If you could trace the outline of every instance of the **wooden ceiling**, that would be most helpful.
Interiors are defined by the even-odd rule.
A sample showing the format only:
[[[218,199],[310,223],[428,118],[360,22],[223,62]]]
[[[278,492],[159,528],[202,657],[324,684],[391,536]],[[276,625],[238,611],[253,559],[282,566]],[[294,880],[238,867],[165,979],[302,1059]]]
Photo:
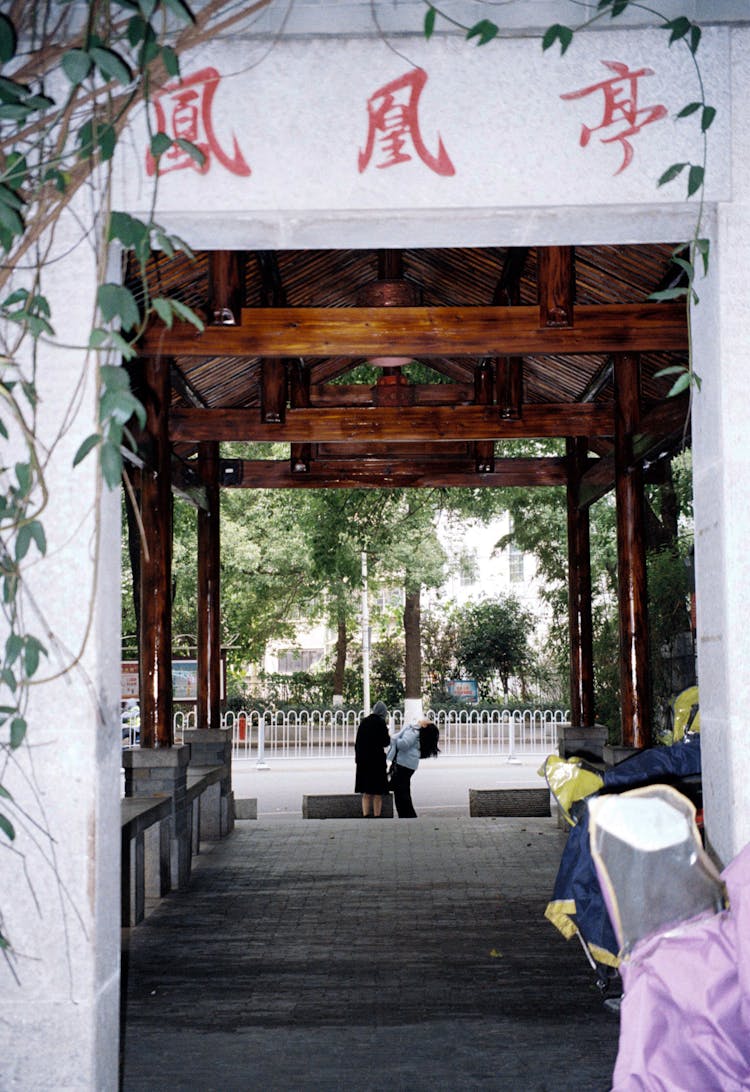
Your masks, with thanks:
[[[687,361],[687,329],[683,305],[647,302],[651,292],[675,284],[679,270],[671,261],[674,244],[594,247],[408,249],[401,251],[284,251],[150,259],[147,272],[151,292],[188,303],[208,324],[202,336],[190,325],[150,327],[142,342],[142,354],[168,357],[172,378],[170,433],[180,455],[190,455],[198,442],[215,439],[284,441],[292,444],[291,459],[273,466],[245,465],[243,485],[556,484],[563,481],[560,460],[508,460],[504,478],[499,472],[502,439],[585,436],[600,462],[608,460],[614,426],[613,374],[622,353],[639,352],[644,429],[638,440],[641,456],[683,442],[686,416],[684,400],[665,399],[674,377],[655,375],[663,367]],[[432,372],[408,384],[400,372],[388,368],[380,382],[348,383],[346,373],[369,357],[404,354],[427,364]],[[363,291],[384,279],[412,285],[414,307],[362,307]],[[221,306],[230,309],[235,325],[211,325],[213,315]],[[131,268],[126,280],[137,295],[141,287]],[[603,466],[591,466],[591,478],[607,479]],[[239,484],[240,471],[236,468],[224,484]]]

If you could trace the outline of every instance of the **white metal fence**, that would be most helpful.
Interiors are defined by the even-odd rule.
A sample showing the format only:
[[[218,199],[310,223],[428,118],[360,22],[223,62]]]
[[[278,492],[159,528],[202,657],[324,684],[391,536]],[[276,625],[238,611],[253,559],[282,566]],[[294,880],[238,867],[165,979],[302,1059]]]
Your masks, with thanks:
[[[354,743],[362,709],[339,709],[279,712],[231,711],[222,716],[222,726],[232,731],[233,757],[262,761],[268,756],[294,759],[353,756]],[[556,750],[558,726],[569,722],[569,713],[557,710],[513,710],[497,708],[493,710],[452,710],[426,714],[437,724],[440,731],[440,747],[443,754],[461,756],[486,755],[515,756],[548,754]],[[196,727],[195,708],[174,712],[174,739],[181,743],[184,730]],[[133,716],[129,725],[129,740],[123,732],[123,744],[136,744],[139,723]],[[403,726],[403,714],[396,710],[390,717],[390,728],[393,733]]]
[[[353,757],[355,736],[363,711],[354,709],[338,709],[325,711],[257,712],[227,712],[222,723],[232,731],[234,757],[261,760],[270,756],[289,758],[316,758],[330,756]],[[569,714],[561,711],[496,709],[481,711],[467,710],[427,713],[440,729],[440,746],[442,754],[467,756],[486,754],[505,756],[546,754],[556,749],[558,725],[568,722]],[[402,727],[402,714],[397,711],[391,715],[390,728],[393,733]]]

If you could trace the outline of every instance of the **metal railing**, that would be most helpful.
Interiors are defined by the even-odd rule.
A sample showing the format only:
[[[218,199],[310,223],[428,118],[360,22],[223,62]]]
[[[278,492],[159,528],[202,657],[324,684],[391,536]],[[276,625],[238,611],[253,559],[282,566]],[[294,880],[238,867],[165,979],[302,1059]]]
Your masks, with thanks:
[[[300,759],[353,756],[357,727],[363,715],[362,709],[303,710],[283,712],[247,710],[224,712],[221,727],[231,730],[233,757],[263,762],[266,756]],[[498,708],[493,710],[454,710],[425,713],[439,726],[441,753],[456,756],[494,755],[510,757],[547,754],[557,750],[558,727],[569,722],[569,712],[557,710],[513,710]],[[174,711],[174,742],[182,742],[184,731],[196,728],[196,710],[192,707]],[[129,739],[123,738],[123,745],[136,745],[139,722],[136,713],[129,724]],[[403,726],[403,713],[396,711],[390,715],[389,728],[393,734]]]
[[[249,711],[227,712],[223,718],[223,726],[232,730],[233,756],[263,762],[266,757],[301,758],[318,758],[330,756],[353,757],[357,726],[363,714],[354,708],[318,711],[265,712]],[[485,755],[514,756],[546,754],[556,750],[558,726],[568,722],[569,714],[563,711],[494,709],[481,711],[470,710],[426,712],[440,729],[440,747],[443,754],[460,756]],[[392,734],[403,726],[403,715],[398,711],[391,714],[389,726]]]

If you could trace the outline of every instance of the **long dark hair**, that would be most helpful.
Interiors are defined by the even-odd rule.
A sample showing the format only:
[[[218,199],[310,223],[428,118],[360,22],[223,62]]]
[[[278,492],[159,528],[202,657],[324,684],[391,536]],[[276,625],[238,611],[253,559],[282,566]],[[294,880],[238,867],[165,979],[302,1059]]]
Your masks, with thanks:
[[[439,739],[439,731],[436,725],[431,722],[426,722],[419,725],[420,753],[420,758],[437,757],[440,750],[438,745]]]

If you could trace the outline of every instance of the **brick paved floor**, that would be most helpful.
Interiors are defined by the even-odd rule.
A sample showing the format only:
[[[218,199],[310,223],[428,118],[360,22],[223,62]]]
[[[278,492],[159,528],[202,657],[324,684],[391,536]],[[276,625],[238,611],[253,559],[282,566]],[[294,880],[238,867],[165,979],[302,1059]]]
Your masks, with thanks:
[[[198,858],[189,892],[168,896],[140,927],[125,934],[122,1092],[177,1090],[362,1090],[366,1092],[488,1089],[578,1091],[608,1089],[616,1052],[618,1020],[605,1010],[578,942],[566,943],[543,917],[565,838],[552,820],[421,818],[415,821],[339,820],[239,824],[234,835]]]

